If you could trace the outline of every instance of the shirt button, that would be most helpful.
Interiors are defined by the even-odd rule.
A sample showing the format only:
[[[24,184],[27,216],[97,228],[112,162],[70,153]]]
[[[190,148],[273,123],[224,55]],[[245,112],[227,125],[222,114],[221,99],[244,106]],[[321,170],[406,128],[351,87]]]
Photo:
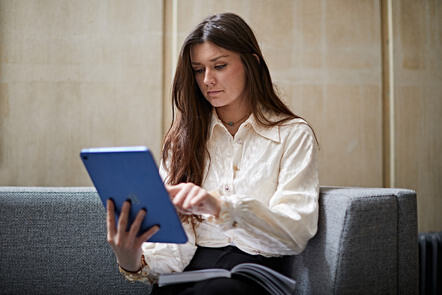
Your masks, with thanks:
[[[233,221],[232,223],[232,227],[236,228],[237,226],[237,221]]]
[[[237,141],[237,144],[242,145],[243,143],[243,139],[242,141],[241,139]]]
[[[239,171],[239,169],[237,165],[235,165],[234,164],[233,169],[235,172]]]
[[[229,192],[231,189],[229,185],[225,185],[224,190],[227,192]]]

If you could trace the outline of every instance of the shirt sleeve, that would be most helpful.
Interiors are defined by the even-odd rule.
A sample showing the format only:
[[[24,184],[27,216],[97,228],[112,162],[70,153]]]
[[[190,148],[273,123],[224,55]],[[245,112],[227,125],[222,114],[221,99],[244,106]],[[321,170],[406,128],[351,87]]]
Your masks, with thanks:
[[[196,250],[194,229],[190,223],[182,223],[188,237],[188,242],[184,244],[156,243],[145,242],[142,246],[142,251],[151,274],[154,276],[158,276],[160,274],[175,272],[182,272],[184,269],[190,262]]]
[[[179,272],[183,271],[185,267],[189,264],[196,250],[195,239],[195,233],[191,223],[186,222],[182,224],[188,238],[187,244],[156,243],[144,242],[142,246],[142,251],[145,257],[145,260],[150,270],[150,274],[154,276],[154,277],[164,273]],[[161,161],[159,170],[161,178],[165,181],[167,176],[167,172],[162,162]]]
[[[267,205],[252,196],[242,195],[219,196],[223,203],[219,216],[215,221],[225,231],[238,231],[244,239],[249,239],[246,244],[252,244],[257,253],[270,256],[277,255],[288,255],[299,254],[306,247],[308,240],[316,234],[318,219],[318,204],[319,188],[317,144],[311,128],[304,123],[296,126],[286,139],[286,146],[282,155],[277,188]]]

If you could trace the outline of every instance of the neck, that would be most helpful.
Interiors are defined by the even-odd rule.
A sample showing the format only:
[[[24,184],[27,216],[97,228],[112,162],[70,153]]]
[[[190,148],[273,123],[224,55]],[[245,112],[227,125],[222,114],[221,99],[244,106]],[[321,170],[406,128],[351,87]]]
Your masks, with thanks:
[[[225,121],[220,118],[220,119],[223,123],[229,127],[234,127],[235,125],[235,127],[239,125],[243,122],[248,118],[249,114],[246,114],[245,116],[235,121]]]
[[[223,108],[216,108],[216,111],[219,118],[227,127],[234,127],[238,126],[248,118],[250,114],[250,109],[248,108],[241,108],[233,109],[229,108],[229,109],[225,108],[221,107]]]

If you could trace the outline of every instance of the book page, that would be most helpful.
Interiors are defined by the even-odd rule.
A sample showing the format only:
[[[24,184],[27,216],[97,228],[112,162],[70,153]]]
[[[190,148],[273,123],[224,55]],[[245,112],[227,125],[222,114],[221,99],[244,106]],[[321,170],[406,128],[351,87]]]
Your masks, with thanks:
[[[171,284],[175,284],[200,281],[213,278],[221,277],[225,277],[230,278],[231,276],[230,271],[223,269],[208,269],[204,270],[190,271],[175,273],[167,274],[163,274],[159,276],[158,283],[159,287]]]

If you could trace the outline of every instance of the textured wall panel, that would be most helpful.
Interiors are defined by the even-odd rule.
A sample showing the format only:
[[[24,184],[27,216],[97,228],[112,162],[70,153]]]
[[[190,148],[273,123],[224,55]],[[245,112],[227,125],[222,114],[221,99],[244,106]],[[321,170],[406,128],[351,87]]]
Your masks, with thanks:
[[[417,193],[419,225],[419,232],[442,231],[442,103],[442,2],[434,0],[421,1],[405,0],[393,3],[394,47],[395,123],[395,160],[396,186],[414,189]]]
[[[205,17],[214,13],[228,11],[236,13],[243,17],[255,32],[271,71],[273,79],[283,98],[297,114],[302,116],[309,121],[317,133],[321,149],[320,175],[322,185],[337,185],[382,186],[382,97],[380,17],[379,1],[357,1],[341,0],[332,2],[319,0],[289,1],[177,1],[177,44],[179,49],[186,35]]]
[[[13,1],[5,0],[0,3],[0,185],[91,185],[77,154],[81,148],[94,146],[147,145],[159,156],[162,132],[162,90],[162,52],[163,6],[162,1],[76,1],[58,0],[36,1]]]

